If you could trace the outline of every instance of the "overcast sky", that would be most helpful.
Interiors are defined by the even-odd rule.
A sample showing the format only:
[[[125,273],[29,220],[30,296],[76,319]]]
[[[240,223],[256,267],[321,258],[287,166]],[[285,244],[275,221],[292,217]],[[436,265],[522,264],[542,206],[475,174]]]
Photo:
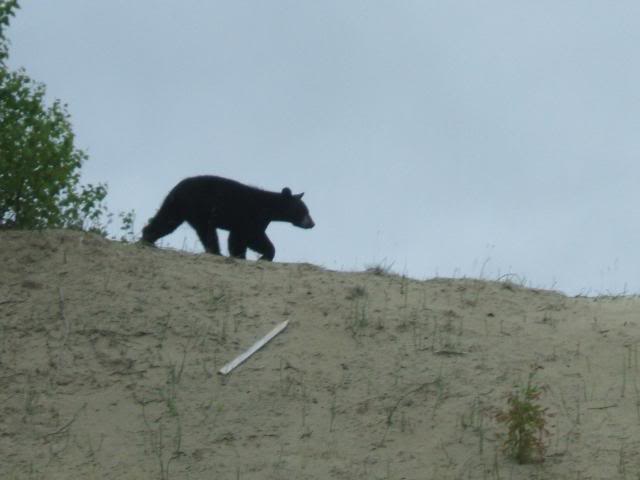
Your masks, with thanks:
[[[415,278],[517,274],[532,286],[559,289],[568,293],[640,293],[640,54],[640,1],[471,1],[293,0],[287,1],[43,0],[24,0],[9,30],[11,67],[24,66],[31,77],[47,85],[49,96],[68,103],[79,145],[91,155],[84,169],[84,182],[108,182],[111,210],[136,210],[138,232],[176,182],[193,174],[218,174],[270,190],[303,191],[317,228],[305,231],[286,224],[272,224],[267,231],[276,246],[276,261],[306,261],[333,269],[357,270],[380,262]],[[186,225],[166,239],[171,246],[194,248],[195,237]]]

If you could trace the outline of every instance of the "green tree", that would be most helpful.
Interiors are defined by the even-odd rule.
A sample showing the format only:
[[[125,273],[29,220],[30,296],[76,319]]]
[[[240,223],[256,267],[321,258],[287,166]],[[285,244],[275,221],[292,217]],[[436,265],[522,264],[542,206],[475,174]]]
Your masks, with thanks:
[[[8,46],[6,31],[10,19],[19,7],[17,0],[0,0],[0,226],[14,226],[18,228],[36,228],[57,227],[91,229],[105,233],[102,219],[107,211],[103,201],[107,193],[106,184],[80,186],[80,169],[88,157],[85,152],[75,147],[73,133],[67,108],[58,100],[47,106],[45,99],[45,86],[29,78],[24,70],[10,71],[6,65]]]
[[[4,66],[4,63],[8,55],[8,41],[5,35],[6,28],[9,24],[10,18],[15,14],[15,10],[19,8],[17,0],[6,0],[2,1],[0,0],[0,65]]]

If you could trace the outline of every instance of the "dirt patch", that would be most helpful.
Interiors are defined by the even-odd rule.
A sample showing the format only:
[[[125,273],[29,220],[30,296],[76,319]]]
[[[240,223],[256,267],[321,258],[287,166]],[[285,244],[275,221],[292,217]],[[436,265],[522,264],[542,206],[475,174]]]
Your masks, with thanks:
[[[243,261],[121,244],[87,234],[61,231],[29,232],[1,231],[0,236],[0,427],[0,478],[58,479],[89,478],[353,479],[634,478],[640,476],[640,370],[637,351],[640,340],[640,300],[636,298],[570,298],[555,292],[525,289],[509,283],[443,279],[416,281],[389,274],[331,272],[314,266]],[[534,368],[537,382],[546,386],[541,402],[548,408],[550,436],[544,464],[516,465],[502,453],[500,436],[505,426],[495,421],[495,412],[506,407],[506,396],[514,384],[523,384]],[[290,320],[289,328],[226,378],[216,371],[283,320]]]

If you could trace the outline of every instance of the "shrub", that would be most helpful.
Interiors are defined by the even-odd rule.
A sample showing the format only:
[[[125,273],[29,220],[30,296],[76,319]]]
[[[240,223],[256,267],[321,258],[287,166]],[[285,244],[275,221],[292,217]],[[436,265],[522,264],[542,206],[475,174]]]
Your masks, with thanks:
[[[508,431],[504,446],[505,451],[520,464],[544,461],[544,454],[546,449],[545,438],[549,435],[546,424],[547,409],[538,404],[544,387],[532,384],[533,371],[529,376],[526,387],[515,387],[507,397],[508,409],[499,413],[496,417],[499,422],[506,424]]]

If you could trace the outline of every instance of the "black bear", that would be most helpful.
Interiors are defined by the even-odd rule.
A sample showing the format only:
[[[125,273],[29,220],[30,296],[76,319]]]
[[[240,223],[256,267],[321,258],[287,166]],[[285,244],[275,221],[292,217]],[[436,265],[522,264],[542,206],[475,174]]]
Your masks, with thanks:
[[[261,259],[272,261],[275,254],[275,249],[265,232],[271,221],[284,221],[305,229],[310,229],[315,225],[304,202],[301,200],[303,193],[292,195],[290,188],[284,188],[280,193],[266,191],[245,185],[236,181],[214,176],[198,176],[183,179],[168,194],[157,213],[143,229],[142,241],[151,244],[160,238],[172,232],[185,221],[194,228],[206,251],[210,253],[220,255],[220,249],[216,229],[229,230],[228,247],[230,255],[239,258],[245,258],[247,248],[262,254]]]

